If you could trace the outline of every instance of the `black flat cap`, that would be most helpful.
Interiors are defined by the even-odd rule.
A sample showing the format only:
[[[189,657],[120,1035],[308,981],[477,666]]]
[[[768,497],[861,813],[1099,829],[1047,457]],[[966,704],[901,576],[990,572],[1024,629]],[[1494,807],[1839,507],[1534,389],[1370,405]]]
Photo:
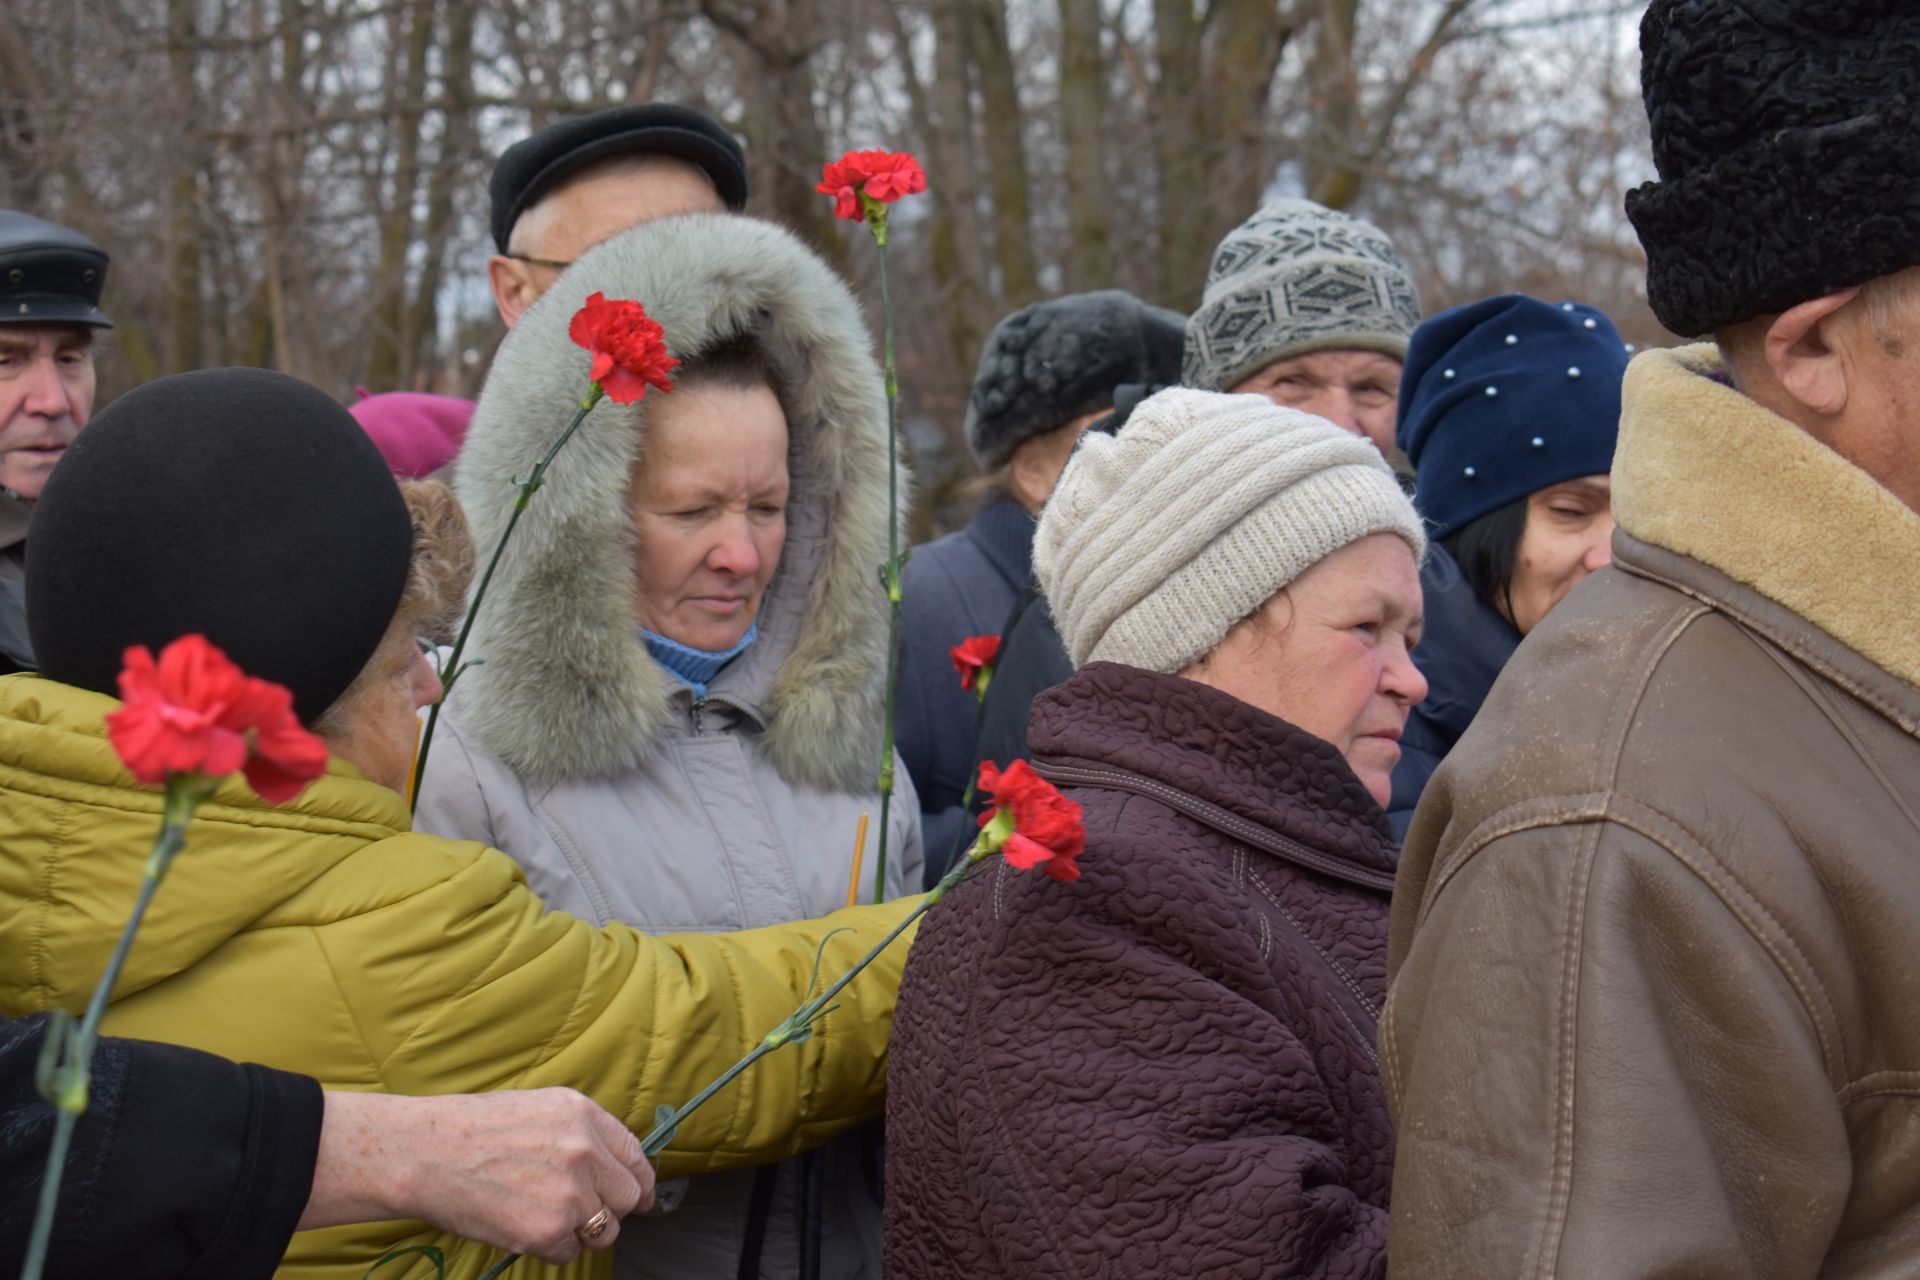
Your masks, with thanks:
[[[92,239],[59,225],[16,210],[0,209],[0,324],[75,325],[111,329],[113,325],[98,307],[109,263],[108,255]]]
[[[27,590],[29,631],[44,675],[67,684],[115,695],[125,648],[141,643],[156,651],[181,635],[202,633],[245,671],[289,688],[300,720],[309,726],[356,680],[396,615],[412,562],[412,527],[404,499],[376,445],[345,409],[318,389],[285,375],[254,369],[212,369],[157,379],[117,398],[79,434],[50,478],[34,511]]]
[[[728,209],[739,211],[746,203],[748,188],[743,147],[718,121],[695,109],[668,103],[652,103],[608,109],[561,120],[508,148],[497,161],[490,181],[491,229],[498,252],[506,254],[513,226],[521,214],[566,178],[590,164],[617,155],[655,153],[678,157],[704,170]]]

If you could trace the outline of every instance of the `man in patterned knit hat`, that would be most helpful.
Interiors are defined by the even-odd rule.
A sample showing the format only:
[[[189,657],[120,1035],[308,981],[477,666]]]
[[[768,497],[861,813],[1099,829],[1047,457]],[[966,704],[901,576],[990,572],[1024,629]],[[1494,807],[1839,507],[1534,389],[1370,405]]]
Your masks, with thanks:
[[[1417,289],[1408,266],[1384,234],[1368,223],[1303,199],[1273,200],[1228,234],[1215,251],[1202,304],[1187,323],[1182,383],[1198,389],[1265,395],[1276,403],[1320,416],[1367,439],[1404,470],[1393,444],[1400,371],[1410,336],[1422,317]]]

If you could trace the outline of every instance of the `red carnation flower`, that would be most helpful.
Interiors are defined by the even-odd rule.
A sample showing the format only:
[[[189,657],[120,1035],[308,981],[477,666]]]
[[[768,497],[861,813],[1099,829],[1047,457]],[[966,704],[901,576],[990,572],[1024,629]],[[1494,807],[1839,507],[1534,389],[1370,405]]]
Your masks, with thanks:
[[[1066,799],[1054,786],[1038,775],[1025,760],[1015,760],[1003,771],[990,762],[981,762],[978,787],[993,798],[994,808],[982,821],[983,826],[993,823],[1004,812],[1011,812],[1013,828],[1000,848],[1011,865],[1020,870],[1039,868],[1056,881],[1072,881],[1080,876],[1077,860],[1084,851],[1085,835],[1082,807]]]
[[[326,770],[326,745],[299,724],[287,689],[247,675],[202,635],[187,635],[165,646],[157,662],[145,645],[127,649],[118,683],[125,706],[106,718],[109,740],[131,773],[140,783],[153,786],[181,773],[219,778],[240,770],[256,793],[271,804],[285,804]]]
[[[859,222],[867,216],[862,194],[881,204],[890,204],[907,195],[918,194],[926,190],[926,176],[918,161],[910,154],[874,150],[848,151],[840,160],[823,165],[823,180],[815,187],[819,193],[834,196],[836,217]]]
[[[950,650],[950,658],[961,679],[962,690],[975,691],[978,684],[978,693],[983,695],[991,678],[1001,643],[999,636],[978,635],[969,637]]]
[[[594,292],[572,319],[568,333],[573,342],[594,354],[590,377],[616,404],[629,404],[642,399],[650,385],[670,392],[670,372],[680,362],[668,353],[661,324],[651,319],[639,302],[631,300],[607,300],[602,292]]]

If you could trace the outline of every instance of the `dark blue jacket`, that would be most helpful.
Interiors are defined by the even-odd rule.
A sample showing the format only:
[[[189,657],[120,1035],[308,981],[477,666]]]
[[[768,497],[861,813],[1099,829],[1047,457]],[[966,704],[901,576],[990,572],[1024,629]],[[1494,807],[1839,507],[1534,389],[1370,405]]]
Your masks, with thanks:
[[[904,575],[901,659],[895,743],[919,794],[927,868],[934,877],[968,820],[960,804],[975,762],[978,710],[974,695],[962,689],[949,656],[950,649],[971,635],[1001,635],[1020,590],[1030,576],[1034,519],[1015,500],[1002,496],[983,507],[966,528],[914,549]]]
[[[1039,694],[1069,679],[1075,670],[1037,583],[1030,582],[1021,594],[1005,627],[995,674],[981,708],[980,731],[976,748],[977,758],[1004,767],[1017,759],[1032,760],[1027,735],[1032,704]]]
[[[1421,573],[1425,614],[1425,633],[1413,656],[1415,664],[1430,683],[1428,697],[1410,714],[1401,743],[1403,756],[1393,772],[1389,819],[1396,839],[1404,839],[1416,804],[1431,775],[1469,726],[1521,639],[1512,626],[1478,596],[1444,546],[1433,544]]]

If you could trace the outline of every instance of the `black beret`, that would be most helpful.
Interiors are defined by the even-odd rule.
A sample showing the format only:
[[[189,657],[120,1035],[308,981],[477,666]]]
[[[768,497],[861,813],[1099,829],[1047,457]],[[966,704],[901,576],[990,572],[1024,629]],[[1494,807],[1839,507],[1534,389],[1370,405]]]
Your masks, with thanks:
[[[676,156],[703,169],[728,208],[737,211],[745,205],[748,193],[744,151],[736,139],[717,120],[692,108],[661,102],[607,109],[558,121],[508,148],[497,161],[490,181],[490,226],[498,253],[507,254],[512,229],[520,215],[567,177],[590,164],[615,155],[654,153]]]
[[[1647,253],[1649,302],[1662,323],[1682,336],[1700,335],[1920,264],[1920,185],[1905,166],[1920,145],[1920,5],[1885,0],[1654,0],[1641,22],[1642,86],[1658,178],[1627,193],[1626,209]]]
[[[163,378],[118,397],[79,434],[51,476],[33,514],[27,579],[29,631],[44,675],[70,685],[115,694],[125,648],[142,643],[155,651],[184,634],[203,633],[246,672],[289,687],[300,719],[309,725],[349,687],[378,647],[400,604],[412,560],[412,526],[404,500],[377,447],[342,406],[316,388],[282,374],[250,369],[213,369]]]
[[[16,210],[0,209],[0,324],[46,324],[112,328],[111,321],[98,309],[109,263],[108,255],[91,239],[62,226]]]

